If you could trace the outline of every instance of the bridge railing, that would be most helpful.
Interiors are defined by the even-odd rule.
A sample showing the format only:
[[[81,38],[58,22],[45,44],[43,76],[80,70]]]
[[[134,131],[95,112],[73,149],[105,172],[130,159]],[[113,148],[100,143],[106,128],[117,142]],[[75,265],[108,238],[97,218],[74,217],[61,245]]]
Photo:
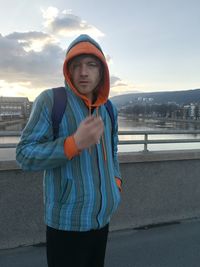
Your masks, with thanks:
[[[200,141],[200,130],[136,130],[134,131],[120,131],[118,132],[119,136],[119,145],[129,145],[140,144],[144,145],[144,147],[143,151],[146,152],[148,151],[148,145],[153,144],[157,144],[188,143],[199,143]],[[0,131],[0,139],[4,137],[20,137],[21,132],[19,131]],[[14,143],[0,143],[0,148],[14,148],[17,146],[17,142],[12,142]],[[173,138],[161,138],[159,137],[163,135],[172,135],[173,137]],[[175,136],[179,136],[178,138],[174,138],[174,137]],[[156,136],[153,138],[152,140],[152,136]],[[155,138],[157,136],[160,138]]]
[[[151,144],[158,144],[187,143],[196,143],[200,142],[200,130],[144,130],[137,130],[133,131],[119,131],[118,136],[119,134],[119,145],[123,145],[143,144],[144,148],[143,151],[146,152],[148,151],[148,145]],[[151,139],[152,135],[156,136],[167,135],[172,135],[181,136],[177,138],[162,139],[158,138],[159,139]],[[133,136],[142,136],[143,138],[144,139],[135,140],[134,141]],[[184,135],[184,139],[182,136],[180,135]],[[189,136],[186,139],[185,136]],[[123,136],[123,138],[120,137]],[[132,137],[131,139],[129,138]]]

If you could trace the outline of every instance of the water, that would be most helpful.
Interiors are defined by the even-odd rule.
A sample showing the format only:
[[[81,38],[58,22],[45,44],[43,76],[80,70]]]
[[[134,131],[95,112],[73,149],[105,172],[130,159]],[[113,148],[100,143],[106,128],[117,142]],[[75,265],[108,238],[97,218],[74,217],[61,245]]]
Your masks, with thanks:
[[[19,137],[14,137],[16,136],[11,137],[3,136],[5,137],[0,136],[0,144],[9,144],[7,143],[15,144],[19,142]]]
[[[122,131],[133,131],[139,130],[143,131],[148,130],[200,130],[200,123],[186,122],[169,122],[150,120],[134,120],[126,117],[118,116],[119,130]],[[200,143],[173,143],[169,144],[148,144],[148,151],[173,150],[197,149],[200,149]],[[200,135],[194,134],[183,134],[179,135],[175,134],[165,135],[148,135],[148,139],[151,140],[161,139],[165,140],[172,139],[195,139],[200,138]],[[131,145],[119,145],[118,149],[120,153],[121,152],[142,151],[144,150],[144,145],[136,144]],[[132,137],[128,136],[119,136],[120,140],[144,140],[144,135],[133,135]]]
[[[140,120],[140,121],[133,120],[129,118],[125,118],[119,115],[119,131],[123,131],[130,130],[128,131],[141,130],[150,130],[169,129],[195,130],[200,129],[200,123],[196,124],[189,122],[163,122],[155,121],[151,120],[145,121]],[[181,143],[179,144],[152,144],[148,145],[148,150],[153,151],[167,150],[190,149],[200,149],[200,143]],[[178,135],[175,134],[171,135],[149,135],[148,138],[149,140],[162,139],[175,139],[182,138],[186,139],[193,138],[200,138],[200,135],[196,135],[188,134]],[[120,153],[121,152],[141,151],[144,149],[144,145],[136,144],[131,145],[119,145],[118,149]],[[0,149],[0,159],[4,158],[5,159],[10,159],[11,155],[15,152],[15,149]],[[0,144],[13,143],[18,143],[20,137],[0,137]],[[132,137],[128,136],[120,136],[120,140],[126,140],[124,139],[131,140],[129,139],[136,140],[143,140],[145,136],[141,135],[133,135]]]

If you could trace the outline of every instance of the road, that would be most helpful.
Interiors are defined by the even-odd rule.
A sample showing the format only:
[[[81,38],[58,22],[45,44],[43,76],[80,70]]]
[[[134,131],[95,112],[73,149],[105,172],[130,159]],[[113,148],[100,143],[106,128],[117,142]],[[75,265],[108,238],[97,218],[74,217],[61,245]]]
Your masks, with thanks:
[[[109,235],[106,257],[105,267],[200,267],[200,221],[191,221],[189,222],[184,222],[179,224],[167,225],[148,229],[111,232]],[[47,267],[45,252],[45,245],[5,250],[0,250],[0,267]]]

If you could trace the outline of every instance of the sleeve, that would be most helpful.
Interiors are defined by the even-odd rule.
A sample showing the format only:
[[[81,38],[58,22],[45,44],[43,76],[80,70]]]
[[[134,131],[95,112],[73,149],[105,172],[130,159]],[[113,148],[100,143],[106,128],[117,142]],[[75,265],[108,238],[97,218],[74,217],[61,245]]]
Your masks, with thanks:
[[[115,126],[114,124],[113,135],[113,147],[114,151],[113,155],[114,167],[114,172],[115,178],[117,178],[121,180],[122,183],[122,179],[119,166],[118,155],[118,140],[119,142],[118,137],[118,113],[116,108],[112,103],[113,108],[114,118]]]
[[[64,152],[67,158],[70,160],[75,156],[80,155],[81,151],[78,149],[74,139],[74,135],[72,135],[70,136],[65,139],[64,146]]]
[[[27,124],[22,133],[21,138],[17,146],[16,151],[16,159],[22,169],[27,170],[41,170],[50,169],[61,166],[61,165],[66,163],[68,160],[64,152],[64,144],[66,137],[60,137],[53,141],[53,133],[51,117],[52,103],[52,95],[50,95],[50,90],[46,90],[39,95],[36,99],[33,105],[32,111]]]

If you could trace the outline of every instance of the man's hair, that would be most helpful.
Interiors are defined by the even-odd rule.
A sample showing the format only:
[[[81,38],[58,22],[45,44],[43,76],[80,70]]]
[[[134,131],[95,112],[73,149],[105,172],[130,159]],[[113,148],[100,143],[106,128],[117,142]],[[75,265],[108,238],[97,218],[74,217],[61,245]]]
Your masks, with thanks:
[[[103,65],[100,59],[96,56],[92,54],[81,54],[79,55],[78,55],[74,57],[70,60],[69,61],[67,66],[68,68],[69,69],[71,65],[74,61],[75,60],[81,58],[79,59],[87,57],[91,57],[98,61],[99,65],[100,63],[100,68],[101,74],[102,76],[103,70]]]

